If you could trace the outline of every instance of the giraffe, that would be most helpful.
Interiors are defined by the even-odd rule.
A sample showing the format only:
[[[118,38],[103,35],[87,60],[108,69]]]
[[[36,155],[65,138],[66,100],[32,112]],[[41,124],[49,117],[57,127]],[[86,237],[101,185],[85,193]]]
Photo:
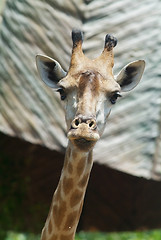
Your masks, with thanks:
[[[121,96],[121,92],[126,92],[132,90],[139,82],[144,71],[145,64],[144,60],[137,60],[126,65],[115,78],[113,74],[114,57],[113,50],[117,43],[117,39],[111,35],[107,34],[105,38],[105,43],[104,48],[100,56],[92,60],[85,56],[82,49],[83,35],[80,30],[74,29],[72,32],[72,37],[73,45],[70,66],[68,72],[65,72],[59,63],[55,59],[42,55],[36,55],[36,62],[40,78],[50,87],[59,92],[60,97],[64,104],[68,143],[65,156],[64,164],[58,185],[53,197],[49,213],[44,227],[42,231],[41,240],[73,240],[79,220],[82,209],[85,194],[93,162],[92,156],[94,147],[96,143],[100,138],[103,133],[106,123],[112,107]]]

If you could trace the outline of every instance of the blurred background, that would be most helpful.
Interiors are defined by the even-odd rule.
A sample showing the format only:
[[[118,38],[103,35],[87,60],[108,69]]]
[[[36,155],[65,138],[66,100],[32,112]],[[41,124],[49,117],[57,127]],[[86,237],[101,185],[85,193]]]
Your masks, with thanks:
[[[118,40],[118,46],[114,49],[115,57],[114,73],[117,74],[122,67],[132,61],[143,58],[146,62],[146,69],[140,84],[131,92],[123,96],[114,107],[102,138],[97,144],[94,155],[94,165],[87,191],[83,210],[79,225],[77,230],[114,231],[139,230],[157,228],[161,228],[161,92],[161,0],[123,0],[66,0],[34,0],[0,0],[0,151],[0,230],[7,231],[11,230],[40,233],[48,213],[53,193],[57,185],[62,168],[65,150],[67,144],[64,112],[58,95],[41,82],[36,69],[35,58],[36,54],[45,54],[57,60],[68,71],[72,47],[71,34],[72,28],[80,28],[84,33],[83,51],[90,58],[96,58],[103,50],[105,34],[112,33]]]

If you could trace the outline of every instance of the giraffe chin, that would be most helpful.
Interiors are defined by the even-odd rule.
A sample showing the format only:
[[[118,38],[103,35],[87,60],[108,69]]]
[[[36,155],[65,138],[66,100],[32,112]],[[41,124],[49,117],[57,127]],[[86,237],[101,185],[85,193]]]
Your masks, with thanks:
[[[90,141],[92,140],[87,140],[83,138],[79,138],[77,139],[72,139],[71,141],[75,147],[76,147],[81,151],[87,152],[88,151],[92,149],[95,145],[97,141],[92,141],[94,140]]]
[[[68,139],[72,142],[74,146],[78,148],[79,150],[84,151],[88,151],[92,149],[95,145],[97,141],[98,141],[100,137],[98,133],[95,131],[89,131],[89,133],[85,134],[79,134],[79,131],[75,130],[70,130],[67,135]]]

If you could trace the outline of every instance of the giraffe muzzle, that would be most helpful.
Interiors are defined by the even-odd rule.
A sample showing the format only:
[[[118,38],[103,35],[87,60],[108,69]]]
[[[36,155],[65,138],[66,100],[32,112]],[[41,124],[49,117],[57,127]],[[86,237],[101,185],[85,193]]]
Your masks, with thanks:
[[[89,118],[83,116],[79,116],[77,117],[72,121],[71,125],[71,129],[76,129],[80,127],[82,123],[85,123],[88,127],[88,128],[92,130],[96,130],[97,128],[96,120],[93,118],[89,117]]]
[[[71,124],[71,128],[68,133],[67,136],[73,143],[75,145],[80,149],[82,148],[83,150],[85,147],[86,145],[86,149],[89,149],[94,146],[97,141],[98,141],[100,137],[98,132],[97,130],[97,126],[96,121],[95,119],[91,117],[77,116],[72,122]]]

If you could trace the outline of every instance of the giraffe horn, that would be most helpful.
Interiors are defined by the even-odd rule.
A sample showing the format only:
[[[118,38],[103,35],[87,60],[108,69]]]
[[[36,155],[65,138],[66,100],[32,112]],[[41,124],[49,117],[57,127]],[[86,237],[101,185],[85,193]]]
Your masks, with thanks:
[[[113,49],[117,44],[117,39],[111,35],[109,34],[108,33],[105,37],[105,43],[104,48],[101,54],[97,59],[96,57],[96,61],[100,62],[98,63],[102,62],[102,65],[107,66],[108,71],[110,71],[111,73],[114,63],[114,58]]]
[[[83,35],[82,31],[77,29],[73,29],[72,32],[72,38],[73,44],[72,53],[71,60],[70,69],[73,65],[73,67],[78,64],[79,61],[80,63],[80,59],[84,57],[83,51],[82,51]]]
[[[79,45],[82,45],[83,39],[83,34],[81,30],[77,29],[73,29],[72,32],[72,38],[73,44],[73,48],[75,48]]]
[[[111,51],[117,44],[117,39],[113,36],[109,34],[107,34],[105,38],[105,44],[104,49],[108,50],[106,51]]]

